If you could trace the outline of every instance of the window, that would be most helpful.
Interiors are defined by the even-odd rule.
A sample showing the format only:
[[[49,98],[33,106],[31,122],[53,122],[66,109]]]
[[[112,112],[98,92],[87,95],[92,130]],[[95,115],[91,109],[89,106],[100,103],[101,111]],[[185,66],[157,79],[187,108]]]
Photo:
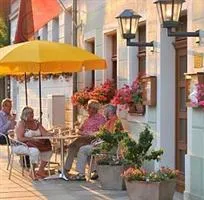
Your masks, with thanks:
[[[146,73],[146,47],[139,47],[138,50],[138,55],[137,53],[138,61],[138,74],[143,75],[147,74]],[[146,24],[144,23],[145,24],[140,24],[138,28],[138,42],[146,42]],[[143,106],[143,114],[144,116],[146,109],[145,111],[145,106]]]
[[[93,71],[87,72],[86,73],[88,77],[86,78],[90,79],[88,81],[88,85],[85,85],[92,88],[96,87],[95,86],[95,70],[91,70]],[[93,37],[92,39],[91,39],[87,41],[86,42],[86,49],[90,52],[94,54],[95,54],[95,41]]]
[[[146,47],[139,47],[138,50],[138,64],[139,68],[138,70],[139,74],[145,74],[146,72]],[[146,26],[147,25],[143,24],[139,26],[138,29],[138,33],[139,37],[138,38],[138,42],[146,42]]]
[[[91,73],[91,87],[94,88],[95,84],[95,70],[92,70]],[[95,42],[94,40],[91,42],[90,43],[91,51],[94,55],[95,53]]]
[[[118,35],[114,34],[111,36],[112,46],[112,79],[114,82],[116,89],[117,87],[117,36]]]
[[[53,34],[52,38],[53,36],[52,41],[59,41],[59,18],[57,17],[53,19],[53,28],[52,26],[53,30],[53,31],[52,35]]]

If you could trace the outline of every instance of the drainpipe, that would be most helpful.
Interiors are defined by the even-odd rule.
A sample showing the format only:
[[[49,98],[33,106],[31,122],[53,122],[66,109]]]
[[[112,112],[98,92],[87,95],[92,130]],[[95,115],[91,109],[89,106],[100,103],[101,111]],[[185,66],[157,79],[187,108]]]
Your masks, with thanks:
[[[76,23],[77,25],[77,0],[73,0],[72,3],[72,21],[73,19],[72,26],[72,33],[73,31],[72,38],[72,42],[73,46],[77,46],[77,28]],[[77,73],[75,73],[77,72],[73,73],[73,92],[74,94],[77,90]],[[73,126],[74,128],[74,124],[77,120],[77,107],[75,106],[73,106]]]

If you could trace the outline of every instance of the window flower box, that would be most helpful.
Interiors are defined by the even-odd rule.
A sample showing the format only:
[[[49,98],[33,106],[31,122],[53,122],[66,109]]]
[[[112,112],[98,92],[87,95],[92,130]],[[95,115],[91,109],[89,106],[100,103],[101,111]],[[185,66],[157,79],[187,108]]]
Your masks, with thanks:
[[[154,106],[156,106],[156,96],[157,92],[156,87],[156,76],[146,76],[148,77],[143,77],[142,80],[142,87],[143,87],[142,91],[143,91],[142,95],[143,101],[143,105]]]
[[[186,93],[186,105],[189,107],[196,107],[194,108],[204,107],[204,72],[197,72],[199,73],[189,74],[185,74]]]

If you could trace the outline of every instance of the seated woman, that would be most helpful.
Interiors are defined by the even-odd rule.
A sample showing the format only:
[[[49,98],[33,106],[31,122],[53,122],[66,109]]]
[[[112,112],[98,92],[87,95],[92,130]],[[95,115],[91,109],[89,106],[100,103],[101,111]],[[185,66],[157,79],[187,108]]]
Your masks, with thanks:
[[[74,180],[86,180],[85,177],[85,167],[87,163],[88,159],[92,152],[93,148],[101,143],[103,141],[93,141],[91,144],[87,145],[81,146],[77,155],[77,158],[76,171],[79,173],[75,176],[71,178]],[[107,120],[103,127],[110,131],[111,133],[114,132],[115,125],[118,120],[119,120],[117,114],[116,115],[117,107],[114,106],[110,104],[109,104],[105,106],[104,110],[104,114]],[[94,180],[98,178],[98,176],[95,169],[91,169],[92,171],[91,179]],[[121,131],[123,129],[122,125],[121,127]]]
[[[43,136],[50,135],[46,129],[36,120],[34,118],[34,113],[32,108],[30,107],[24,107],[24,108],[21,115],[21,119],[18,123],[15,130],[17,137],[18,140],[28,145],[29,149],[29,150],[24,147],[25,146],[18,146],[16,150],[15,149],[16,153],[22,153],[20,152],[26,153],[30,156],[30,160],[33,166],[34,172],[34,179],[43,178],[47,176],[44,169],[46,165],[49,161],[52,155],[52,149],[50,141],[47,139],[32,139],[32,137]],[[35,168],[38,164],[39,159],[40,160],[40,164],[39,168],[37,172],[35,172]]]
[[[101,126],[103,126],[106,120],[105,119],[102,115],[98,113],[99,107],[100,105],[98,101],[94,100],[89,100],[88,105],[88,117],[84,122],[79,130],[79,135],[83,136],[79,138],[78,138],[72,143],[69,146],[68,150],[68,154],[64,167],[64,172],[66,176],[69,176],[65,173],[71,169],[74,158],[77,154],[79,150],[80,147],[84,145],[90,144],[91,142],[95,137],[96,132],[98,131]]]

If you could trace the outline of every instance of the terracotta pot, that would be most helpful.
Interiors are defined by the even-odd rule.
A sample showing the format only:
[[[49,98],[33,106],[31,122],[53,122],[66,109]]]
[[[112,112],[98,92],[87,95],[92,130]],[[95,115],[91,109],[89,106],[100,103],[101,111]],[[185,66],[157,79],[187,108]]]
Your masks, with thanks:
[[[130,200],[171,200],[173,199],[174,191],[175,193],[176,182],[175,180],[171,180],[159,182],[150,182],[138,181],[134,181],[128,182],[130,181],[125,180],[128,196]]]

